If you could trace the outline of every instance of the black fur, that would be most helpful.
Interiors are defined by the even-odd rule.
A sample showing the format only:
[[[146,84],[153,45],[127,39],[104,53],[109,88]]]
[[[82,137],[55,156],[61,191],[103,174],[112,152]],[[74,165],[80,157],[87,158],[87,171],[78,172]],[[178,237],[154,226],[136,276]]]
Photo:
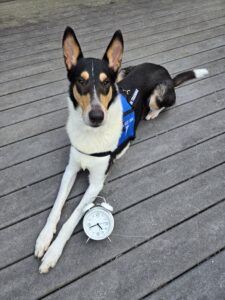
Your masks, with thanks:
[[[134,87],[138,89],[139,91],[136,102],[134,107],[136,118],[136,122],[135,126],[137,127],[138,123],[143,117],[143,116],[147,114],[149,110],[148,99],[156,86],[160,83],[165,82],[169,86],[173,87],[173,82],[171,77],[166,69],[157,65],[149,63],[145,63],[137,66],[125,68],[125,75],[124,79],[117,84],[123,90],[130,90]],[[164,103],[159,103],[160,107],[162,105]],[[172,102],[173,99],[169,100]]]
[[[190,71],[184,72],[175,76],[173,79],[174,88],[175,87],[176,87],[183,83],[184,82],[195,78],[195,75],[193,71],[192,70]]]

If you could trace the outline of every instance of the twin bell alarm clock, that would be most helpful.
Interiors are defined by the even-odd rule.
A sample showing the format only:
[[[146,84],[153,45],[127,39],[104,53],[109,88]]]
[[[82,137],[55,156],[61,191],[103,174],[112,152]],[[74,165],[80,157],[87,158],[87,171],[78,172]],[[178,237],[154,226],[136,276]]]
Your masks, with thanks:
[[[95,204],[93,203],[88,204],[84,209],[85,214],[83,220],[83,227],[84,231],[88,237],[88,239],[97,240],[95,241],[103,240],[107,238],[110,240],[109,237],[113,230],[114,226],[114,219],[112,214],[113,208],[112,206],[107,203],[106,202],[104,198],[99,196],[99,198],[103,198],[104,202]]]

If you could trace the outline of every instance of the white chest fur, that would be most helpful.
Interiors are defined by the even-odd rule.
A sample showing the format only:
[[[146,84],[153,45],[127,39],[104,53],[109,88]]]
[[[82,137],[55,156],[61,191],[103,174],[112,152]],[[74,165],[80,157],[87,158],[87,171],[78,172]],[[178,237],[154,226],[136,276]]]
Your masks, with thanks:
[[[69,116],[67,121],[67,125],[66,127],[68,135],[72,145],[81,151],[88,154],[101,152],[112,151],[116,149],[118,144],[122,129],[122,107],[121,102],[119,96],[117,97],[111,105],[108,111],[106,119],[104,125],[96,128],[87,125],[83,122],[81,109],[78,107],[75,111],[73,104],[69,98],[68,100]]]

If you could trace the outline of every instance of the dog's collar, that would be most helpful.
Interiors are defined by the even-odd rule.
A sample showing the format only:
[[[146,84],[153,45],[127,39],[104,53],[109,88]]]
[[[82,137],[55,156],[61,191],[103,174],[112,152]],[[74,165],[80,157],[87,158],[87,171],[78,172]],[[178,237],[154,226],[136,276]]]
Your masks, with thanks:
[[[104,157],[110,155],[110,156],[112,155],[112,151],[101,152],[97,153],[93,153],[89,154],[82,151],[77,148],[73,145],[71,146],[76,149],[76,150],[82,154],[90,156],[99,157]]]

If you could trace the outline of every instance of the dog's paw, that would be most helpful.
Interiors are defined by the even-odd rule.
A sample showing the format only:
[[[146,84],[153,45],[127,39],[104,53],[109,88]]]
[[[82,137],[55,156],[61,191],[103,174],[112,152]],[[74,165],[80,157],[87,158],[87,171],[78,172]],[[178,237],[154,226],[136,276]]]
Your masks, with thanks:
[[[39,268],[39,272],[42,273],[48,273],[50,268],[54,268],[57,262],[60,257],[62,252],[61,248],[58,244],[57,242],[53,242],[53,243],[49,248],[42,259],[42,262]]]
[[[157,116],[158,118],[158,116],[160,112],[160,110],[157,110],[149,112],[145,118],[146,120],[155,119]]]
[[[39,258],[41,258],[47,250],[53,238],[53,236],[55,232],[52,228],[50,228],[47,226],[45,226],[40,233],[37,239],[35,247],[35,256]]]

